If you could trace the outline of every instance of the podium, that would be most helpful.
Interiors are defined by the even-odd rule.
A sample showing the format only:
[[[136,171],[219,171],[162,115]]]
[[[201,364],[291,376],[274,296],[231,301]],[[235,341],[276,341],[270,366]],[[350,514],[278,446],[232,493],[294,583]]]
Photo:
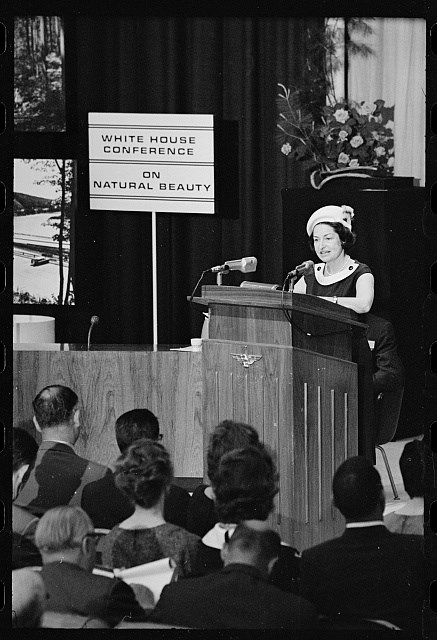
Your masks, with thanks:
[[[355,312],[314,296],[286,292],[225,286],[203,286],[202,294],[193,301],[209,307],[209,339],[203,341],[203,401],[204,447],[206,451],[209,433],[221,420],[228,419],[249,423],[258,430],[260,438],[274,453],[280,478],[271,525],[280,534],[283,541],[302,550],[337,535],[343,530],[344,522],[331,503],[331,484],[334,471],[343,460],[358,453],[358,365],[353,361],[355,336],[366,328]]]

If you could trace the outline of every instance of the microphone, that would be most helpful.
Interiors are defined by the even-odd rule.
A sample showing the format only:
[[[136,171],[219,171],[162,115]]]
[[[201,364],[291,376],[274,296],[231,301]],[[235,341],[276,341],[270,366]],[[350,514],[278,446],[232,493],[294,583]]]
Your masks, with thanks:
[[[206,272],[219,273],[228,273],[229,271],[236,270],[240,271],[243,273],[247,273],[256,271],[257,263],[256,257],[246,257],[238,260],[228,261],[221,265],[216,266],[206,270]]]
[[[90,348],[90,339],[92,330],[94,326],[95,325],[99,323],[99,317],[95,315],[91,316],[89,331],[88,331],[87,350],[91,349]]]
[[[288,273],[286,279],[289,279],[301,276],[302,275],[306,275],[312,272],[314,268],[314,262],[311,260],[307,260]]]

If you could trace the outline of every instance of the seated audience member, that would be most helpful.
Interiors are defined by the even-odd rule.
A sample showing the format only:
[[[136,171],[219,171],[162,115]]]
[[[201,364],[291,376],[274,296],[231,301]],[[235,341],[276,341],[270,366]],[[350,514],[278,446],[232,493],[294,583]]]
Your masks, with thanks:
[[[404,486],[409,498],[409,500],[402,507],[395,511],[388,514],[384,519],[384,523],[389,530],[395,533],[424,535],[424,505],[425,483],[425,452],[426,446],[424,442],[416,439],[405,444],[399,463]]]
[[[315,604],[319,614],[336,620],[361,619],[384,620],[410,632],[421,632],[421,613],[425,591],[425,569],[421,536],[400,535],[389,532],[382,521],[385,504],[384,492],[379,474],[375,467],[365,457],[357,456],[348,459],[340,465],[334,475],[332,487],[334,503],[346,520],[346,528],[343,535],[303,551],[301,561],[301,595]]]
[[[397,352],[397,341],[393,326],[390,322],[383,318],[370,313],[363,316],[363,320],[368,326],[366,332],[366,336],[368,340],[374,343],[372,350],[373,372],[373,385],[375,400],[380,393],[387,391],[394,391],[400,389],[404,386],[405,373],[403,364]]]
[[[90,516],[96,527],[110,529],[130,516],[134,510],[132,504],[125,494],[117,488],[112,475],[108,475],[84,487],[81,506]],[[149,409],[139,408],[123,413],[115,422],[115,433],[118,446],[122,454],[137,440],[146,438],[157,441],[162,437],[159,432],[159,420]],[[174,484],[170,484],[164,500],[164,521],[186,528],[187,523],[187,510],[191,495],[184,489]]]
[[[35,531],[35,543],[39,549],[43,560],[43,566],[41,573],[48,595],[47,610],[97,618],[106,622],[112,627],[124,619],[144,619],[145,613],[138,603],[131,587],[121,580],[93,574],[95,558],[95,538],[94,527],[89,517],[79,506],[62,506],[48,510],[41,518]],[[153,595],[150,593],[150,606],[153,607]]]
[[[163,513],[165,495],[172,478],[173,469],[169,454],[163,445],[153,440],[143,439],[131,445],[117,461],[114,473],[116,485],[124,492],[134,506],[134,513],[112,529],[101,541],[102,562],[106,567],[126,568],[168,557],[172,558],[177,566],[177,574],[183,576],[190,573],[199,545],[199,537],[176,525],[166,522]]]
[[[79,437],[80,423],[80,413],[77,394],[69,388],[61,385],[52,385],[44,388],[38,393],[33,402],[34,416],[33,420],[37,430],[41,433],[42,441],[37,452],[35,461],[23,478],[23,485],[14,503],[19,507],[25,508],[38,518],[49,509],[59,505],[80,504],[83,486],[112,472],[106,467],[76,455],[73,447]]]
[[[202,575],[221,569],[223,564],[220,552],[225,541],[226,531],[230,536],[238,524],[243,523],[248,526],[263,529],[269,528],[267,520],[274,508],[274,497],[278,491],[278,476],[272,457],[260,443],[259,445],[230,451],[220,459],[214,478],[213,490],[216,510],[219,520],[212,529],[203,536],[193,573],[195,575]],[[276,586],[284,590],[294,592],[298,592],[299,558],[298,552],[292,547],[282,542],[278,561],[274,566],[269,579]]]
[[[210,435],[207,453],[207,472],[210,483],[213,484],[219,461],[224,454],[232,450],[252,446],[256,446],[260,443],[258,433],[254,427],[246,424],[229,420],[224,420],[216,426]],[[218,521],[214,500],[212,486],[201,484],[194,491],[188,508],[187,521],[187,529],[201,537],[207,533]]]
[[[25,509],[16,505],[14,501],[19,492],[23,477],[35,458],[38,446],[33,437],[26,431],[20,428],[14,428],[12,432],[12,543],[12,568],[17,569],[28,566],[41,565],[42,561],[39,553],[33,542],[33,534],[39,519]]]
[[[46,590],[43,579],[40,573],[29,568],[21,568],[12,571],[12,627],[19,628],[36,628],[41,626],[41,620],[46,604]]]
[[[221,551],[224,567],[220,571],[204,576],[176,582],[164,587],[157,605],[149,618],[150,621],[188,626],[205,629],[231,628],[238,629],[305,629],[317,627],[316,609],[311,604],[295,594],[287,593],[269,583],[268,577],[279,556],[281,544],[279,535],[270,529],[258,530],[242,525],[238,525],[232,535],[225,543]]]

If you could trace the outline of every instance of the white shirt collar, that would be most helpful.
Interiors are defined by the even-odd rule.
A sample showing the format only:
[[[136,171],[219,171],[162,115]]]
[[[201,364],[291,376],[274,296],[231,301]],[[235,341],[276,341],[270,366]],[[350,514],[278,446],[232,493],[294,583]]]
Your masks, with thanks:
[[[352,522],[346,523],[346,528],[364,528],[376,526],[381,526],[379,525],[385,526],[383,521],[380,521],[376,520],[374,521],[356,522]]]
[[[329,285],[343,280],[347,277],[351,275],[358,267],[359,263],[352,259],[348,256],[348,260],[345,264],[342,270],[332,275],[325,275],[326,271],[324,262],[318,263],[315,265],[314,272],[315,277],[318,283],[324,285]]]
[[[237,525],[235,524],[226,524],[218,522],[213,528],[206,533],[202,539],[203,544],[209,547],[217,549],[222,549],[225,541],[225,532],[228,531],[231,536]]]

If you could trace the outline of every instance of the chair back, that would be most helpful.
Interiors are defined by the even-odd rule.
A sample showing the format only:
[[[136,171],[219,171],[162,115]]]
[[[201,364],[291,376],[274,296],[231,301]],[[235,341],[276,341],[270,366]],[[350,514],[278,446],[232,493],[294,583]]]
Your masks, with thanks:
[[[376,402],[376,445],[382,445],[391,441],[396,433],[401,409],[404,391],[404,387],[394,391],[388,391],[380,393]]]

